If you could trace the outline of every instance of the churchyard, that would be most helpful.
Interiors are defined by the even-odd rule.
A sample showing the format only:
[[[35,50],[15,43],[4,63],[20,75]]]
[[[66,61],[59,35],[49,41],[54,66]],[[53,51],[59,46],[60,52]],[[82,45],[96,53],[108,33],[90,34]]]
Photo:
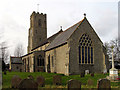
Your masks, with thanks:
[[[30,84],[34,85],[36,88],[36,82],[38,86],[38,88],[66,88],[71,87],[76,88],[74,87],[89,88],[97,88],[98,86],[98,80],[101,79],[105,82],[99,83],[99,87],[101,83],[102,85],[103,83],[103,86],[101,85],[102,87],[106,86],[110,87],[109,86],[108,84],[110,84],[111,88],[120,88],[120,84],[119,80],[118,82],[109,82],[105,80],[102,78],[107,78],[105,77],[109,75],[108,73],[106,74],[92,74],[82,75],[84,74],[79,75],[75,75],[65,76],[62,74],[49,73],[43,72],[36,72],[32,73],[28,72],[8,72],[7,70],[6,76],[3,72],[3,77],[2,79],[3,83],[2,88],[10,88],[14,87],[14,88],[18,86],[20,80],[23,83],[20,83],[19,87],[23,87],[25,84],[26,81],[27,83],[27,85],[30,86]],[[120,77],[120,74],[119,75]]]

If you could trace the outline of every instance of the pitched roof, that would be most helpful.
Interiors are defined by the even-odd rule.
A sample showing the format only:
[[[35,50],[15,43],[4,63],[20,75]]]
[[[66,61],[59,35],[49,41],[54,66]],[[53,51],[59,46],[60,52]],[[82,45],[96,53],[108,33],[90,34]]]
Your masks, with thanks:
[[[48,43],[53,41],[57,35],[58,35],[62,32],[63,32],[61,29],[60,31],[56,33],[48,38],[46,38],[48,39],[42,42],[41,43],[40,45],[32,49],[33,50],[37,49],[35,48],[39,48],[39,47],[44,45]]]
[[[72,34],[82,22],[84,19],[83,20],[72,26],[58,35],[50,44],[46,49],[46,51],[50,50],[61,45],[65,44],[69,38]]]

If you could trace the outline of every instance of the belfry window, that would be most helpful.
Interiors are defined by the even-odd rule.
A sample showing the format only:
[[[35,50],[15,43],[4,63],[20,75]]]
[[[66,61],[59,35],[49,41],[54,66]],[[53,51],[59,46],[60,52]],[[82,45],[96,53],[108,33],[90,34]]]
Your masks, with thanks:
[[[93,53],[94,55],[93,50],[94,49],[92,43],[92,42],[90,38],[87,34],[83,34],[79,41],[79,64],[93,64],[94,60],[93,59]]]
[[[42,26],[41,23],[41,19],[38,20],[38,25],[41,26]]]

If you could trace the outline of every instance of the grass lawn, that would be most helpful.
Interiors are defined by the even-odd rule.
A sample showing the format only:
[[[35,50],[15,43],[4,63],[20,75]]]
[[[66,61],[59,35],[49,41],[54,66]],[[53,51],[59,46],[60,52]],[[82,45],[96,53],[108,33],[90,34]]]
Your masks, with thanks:
[[[97,80],[101,78],[106,78],[104,77],[108,76],[108,74],[102,75],[104,74],[95,74],[94,77],[92,77],[88,74],[89,75],[85,75],[85,77],[81,78],[80,75],[76,75],[66,76],[63,75],[62,78],[62,84],[61,86],[57,86],[53,85],[52,81],[53,79],[53,75],[57,75],[59,75],[57,74],[53,73],[39,72],[29,73],[31,72],[7,72],[7,75],[4,75],[3,73],[3,84],[2,88],[10,88],[11,86],[11,79],[14,75],[18,75],[19,76],[23,79],[25,79],[28,75],[32,75],[36,81],[36,77],[39,76],[43,76],[45,79],[45,88],[66,88],[67,86],[67,84],[68,80],[72,79],[79,80],[83,84],[85,84],[80,87],[85,88],[96,88],[97,86]],[[111,87],[114,88],[120,88],[120,82],[111,82]],[[87,83],[88,79],[92,79],[94,81],[94,85],[92,86],[88,86]],[[60,75],[62,75],[62,74],[58,74]]]

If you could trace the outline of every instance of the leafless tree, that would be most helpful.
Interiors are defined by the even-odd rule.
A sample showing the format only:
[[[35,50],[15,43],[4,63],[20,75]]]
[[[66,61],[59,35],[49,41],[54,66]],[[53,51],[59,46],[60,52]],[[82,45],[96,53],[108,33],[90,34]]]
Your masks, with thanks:
[[[0,45],[0,58],[2,58],[2,62],[3,60],[6,64],[7,63],[9,56],[8,47],[6,43],[7,42],[2,42]]]
[[[108,56],[109,54],[109,59],[113,58],[112,57],[112,51],[111,47],[112,45],[114,47],[113,51],[114,55],[114,59],[117,60],[119,60],[120,59],[119,55],[120,53],[119,40],[117,39],[113,39],[115,40],[111,40],[110,42],[105,42],[104,45],[106,48]]]
[[[15,46],[14,56],[19,57],[20,57],[24,54],[24,50],[23,45],[19,43],[20,44],[17,44],[16,48]]]

